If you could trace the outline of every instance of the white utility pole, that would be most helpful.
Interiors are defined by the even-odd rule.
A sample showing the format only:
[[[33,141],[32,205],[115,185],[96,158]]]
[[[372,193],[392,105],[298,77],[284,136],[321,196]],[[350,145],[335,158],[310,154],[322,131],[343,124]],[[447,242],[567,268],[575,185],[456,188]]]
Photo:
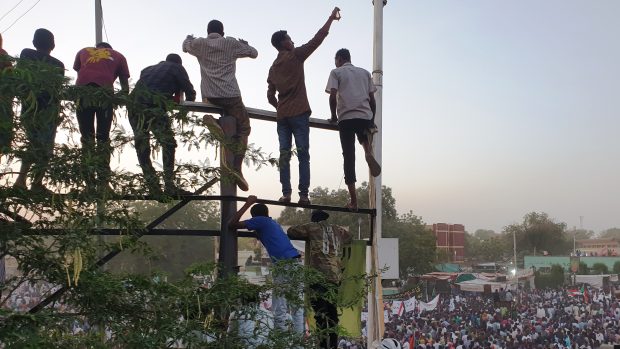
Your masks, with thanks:
[[[381,279],[378,273],[378,258],[379,244],[382,234],[382,186],[381,175],[375,178],[371,174],[369,177],[369,192],[371,208],[375,208],[377,212],[373,227],[374,233],[371,249],[371,274],[378,276],[373,280],[368,298],[368,306],[367,337],[368,348],[375,348],[379,346],[384,329],[383,306]],[[373,70],[372,74],[373,82],[377,90],[374,95],[376,102],[375,124],[378,126],[378,132],[374,135],[373,144],[374,156],[378,163],[382,166],[382,99],[383,77],[383,7],[387,4],[387,0],[373,0],[374,12],[373,51]]]

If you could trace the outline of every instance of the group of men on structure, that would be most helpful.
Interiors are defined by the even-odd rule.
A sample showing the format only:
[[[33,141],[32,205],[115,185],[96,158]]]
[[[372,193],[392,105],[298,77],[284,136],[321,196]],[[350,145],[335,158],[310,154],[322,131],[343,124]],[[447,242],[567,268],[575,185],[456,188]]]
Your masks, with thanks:
[[[309,145],[309,119],[311,112],[305,85],[304,62],[320,45],[328,34],[332,21],[340,19],[339,9],[335,7],[328,19],[311,40],[297,48],[286,31],[280,30],[271,35],[271,43],[279,52],[268,73],[267,99],[277,109],[277,128],[280,152],[279,168],[282,191],[281,202],[291,202],[290,163],[293,137],[299,162],[299,204],[309,204],[310,166]],[[176,186],[174,179],[174,162],[176,143],[165,104],[151,93],[162,94],[171,101],[184,93],[186,101],[194,101],[196,93],[183,66],[181,57],[174,53],[168,55],[165,61],[143,69],[132,94],[136,103],[129,110],[129,119],[133,130],[137,155],[149,192],[156,195],[162,191],[150,158],[150,132],[160,142],[163,151],[164,193],[171,195],[187,195],[191,193]],[[256,58],[259,52],[243,40],[224,36],[224,26],[219,20],[211,20],[207,27],[208,36],[204,38],[187,37],[182,44],[183,51],[195,56],[200,64],[202,101],[221,107],[225,114],[235,117],[236,122],[231,173],[238,187],[245,192],[250,188],[241,171],[251,129],[248,113],[243,103],[235,74],[237,59],[245,57]],[[347,206],[353,210],[357,209],[357,199],[355,193],[355,136],[362,145],[371,175],[378,176],[382,170],[373,156],[369,137],[374,128],[375,103],[374,96],[375,89],[368,71],[352,65],[349,50],[341,49],[335,55],[335,69],[331,72],[326,89],[330,96],[331,121],[338,124],[343,152],[345,179],[351,198]],[[76,113],[81,135],[83,168],[86,173],[86,191],[112,192],[109,182],[111,172],[109,164],[111,155],[110,136],[114,106],[110,103],[94,103],[88,98],[76,102]],[[29,148],[36,157],[22,159],[21,168],[14,185],[25,189],[27,176],[31,170],[31,190],[50,193],[42,183],[46,167],[52,155],[55,135],[59,120],[60,101],[51,99],[45,92],[36,99],[36,106],[29,106],[27,101],[23,101],[21,118]],[[93,47],[82,48],[76,55],[73,67],[77,74],[76,86],[85,86],[92,91],[113,96],[114,82],[118,79],[123,93],[129,93],[129,71],[126,58],[104,41]],[[55,46],[53,33],[45,29],[36,29],[33,41],[35,50],[27,48],[21,52],[20,59],[42,62],[54,67],[60,76],[64,76],[64,63],[50,55]],[[12,119],[11,101],[3,97],[1,115],[4,121],[0,134],[0,148],[10,148]],[[203,121],[212,132],[223,132],[213,116],[205,115]],[[10,69],[10,63],[5,63],[0,69]]]
[[[310,204],[309,119],[311,112],[305,85],[304,63],[326,38],[333,20],[340,20],[339,9],[335,7],[328,19],[311,40],[297,48],[286,31],[280,30],[271,35],[271,43],[279,52],[268,73],[267,99],[277,109],[277,128],[280,152],[279,165],[282,190],[281,202],[291,202],[290,164],[293,137],[299,161],[299,204]],[[129,120],[133,130],[137,155],[149,192],[155,195],[162,192],[157,174],[150,160],[150,133],[163,147],[164,193],[175,196],[192,194],[175,185],[174,172],[176,142],[166,104],[169,100],[178,100],[183,92],[187,101],[195,101],[196,93],[179,55],[171,53],[161,63],[143,69],[132,93],[135,102],[129,110]],[[236,185],[243,191],[250,189],[242,173],[242,166],[251,129],[248,113],[243,103],[235,74],[237,58],[257,58],[258,52],[245,41],[224,36],[224,27],[220,21],[213,20],[207,25],[207,38],[186,37],[182,45],[183,51],[195,56],[201,66],[201,100],[220,107],[236,120],[233,170]],[[335,55],[335,68],[330,74],[325,91],[329,94],[331,121],[338,124],[344,160],[345,180],[352,200],[346,206],[353,210],[357,209],[355,190],[355,136],[362,145],[371,175],[378,176],[382,169],[373,157],[370,139],[376,110],[374,96],[375,89],[368,71],[352,65],[349,50],[341,49]],[[60,101],[42,92],[34,101],[22,100],[21,119],[29,150],[22,160],[15,187],[25,188],[27,176],[30,172],[32,191],[50,193],[43,183],[46,167],[52,156],[56,130],[59,124]],[[110,103],[93,102],[89,97],[76,100],[76,114],[81,135],[83,168],[86,176],[86,190],[111,194],[109,164],[112,151],[110,136],[114,106]],[[329,216],[325,211],[313,211],[310,224],[289,228],[288,234],[291,238],[308,240],[309,264],[325,274],[325,283],[309,285],[310,294],[321,295],[331,286],[336,286],[341,280],[342,267],[340,259],[343,246],[351,241],[351,235],[344,229],[324,222]],[[129,93],[129,71],[126,58],[104,41],[93,47],[82,48],[76,55],[73,67],[77,74],[76,84],[99,94],[113,96],[115,80],[119,80],[122,93]],[[251,195],[230,223],[230,228],[244,228],[255,231],[274,262],[290,261],[288,268],[298,268],[300,256],[279,224],[269,217],[268,208],[263,204],[255,204],[258,198]],[[43,62],[52,67],[61,79],[64,75],[64,63],[50,55],[55,46],[54,35],[47,29],[36,29],[33,41],[34,49],[23,49],[18,62],[29,61]],[[332,329],[339,322],[335,301],[320,297],[311,297],[318,329]],[[0,154],[8,152],[12,141],[12,98],[0,98]],[[278,328],[284,329],[288,305],[284,297],[276,292],[273,302],[274,322]],[[300,333],[305,331],[303,308],[292,309],[294,329]],[[223,132],[213,116],[206,115],[203,120],[212,132]],[[335,330],[322,339],[322,347],[335,347],[337,340]],[[276,284],[284,285],[289,282],[288,273],[275,277]],[[251,219],[241,221],[241,217],[251,207]],[[4,60],[0,69],[11,69],[11,64]],[[0,37],[0,55],[7,57]]]

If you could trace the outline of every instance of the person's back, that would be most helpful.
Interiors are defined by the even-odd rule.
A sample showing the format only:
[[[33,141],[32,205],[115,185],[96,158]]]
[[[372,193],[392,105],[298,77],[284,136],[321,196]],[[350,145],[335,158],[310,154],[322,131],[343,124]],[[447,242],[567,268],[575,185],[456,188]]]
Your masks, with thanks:
[[[338,90],[338,120],[344,120],[356,118],[369,119],[372,117],[372,113],[369,101],[369,94],[374,92],[376,89],[372,83],[370,73],[366,70],[348,63],[341,66],[332,71],[339,83]]]
[[[336,283],[340,282],[343,268],[342,257],[342,250],[345,245],[350,243],[352,239],[352,235],[345,229],[337,225],[324,222],[313,222],[289,228],[287,233],[290,238],[297,239],[305,239],[307,244],[310,244],[307,248],[309,255],[305,257],[309,260],[308,264],[319,271],[330,281]]]
[[[116,78],[119,77],[122,81],[129,78],[129,72],[126,59],[120,52],[116,51],[104,43],[100,43],[95,47],[87,47],[80,50],[76,56],[73,67],[78,73],[76,85],[80,86],[89,85],[104,87],[112,89]]]
[[[183,50],[188,53],[196,57],[200,65],[201,73],[201,85],[203,102],[209,98],[223,98],[240,97],[241,95],[238,83],[236,77],[236,59],[245,57],[256,58],[258,54],[257,50],[251,46],[244,40],[224,36],[223,25],[220,21],[213,20],[208,23],[208,36],[205,38],[195,38],[189,35],[183,43]]]
[[[195,100],[195,92],[193,86],[190,81],[186,70],[181,64],[169,61],[162,61],[161,63],[144,68],[140,74],[140,78],[136,84],[136,89],[141,88],[145,88],[150,91],[160,93],[169,98],[180,91],[186,92],[186,99],[191,101]]]

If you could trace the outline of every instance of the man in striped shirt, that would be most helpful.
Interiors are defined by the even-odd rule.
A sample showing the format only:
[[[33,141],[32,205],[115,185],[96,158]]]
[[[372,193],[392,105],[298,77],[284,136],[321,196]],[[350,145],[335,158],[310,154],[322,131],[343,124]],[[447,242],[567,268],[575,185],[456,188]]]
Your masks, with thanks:
[[[238,188],[246,192],[249,187],[242,174],[242,166],[251,129],[248,113],[242,101],[240,90],[235,76],[237,59],[246,57],[257,58],[258,51],[243,40],[230,37],[224,37],[224,28],[222,22],[213,20],[208,23],[207,30],[208,36],[204,38],[195,38],[191,35],[187,37],[183,43],[183,51],[189,53],[197,58],[201,69],[201,91],[203,102],[210,103],[223,108],[225,113],[232,116],[236,119],[236,129],[233,166],[236,173],[234,175]],[[215,120],[212,117],[205,115],[205,122],[214,124]]]

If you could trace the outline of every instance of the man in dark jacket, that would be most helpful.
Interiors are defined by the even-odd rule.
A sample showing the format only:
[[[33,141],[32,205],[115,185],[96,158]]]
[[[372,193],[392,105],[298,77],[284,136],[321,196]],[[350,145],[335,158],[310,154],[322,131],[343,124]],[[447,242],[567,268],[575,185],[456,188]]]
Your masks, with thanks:
[[[172,196],[191,195],[192,193],[177,187],[174,180],[175,150],[177,146],[172,128],[172,121],[169,116],[166,107],[167,102],[173,99],[173,95],[184,92],[188,101],[195,101],[196,93],[182,64],[181,56],[174,54],[169,54],[166,60],[142,70],[140,77],[132,94],[135,96],[136,106],[129,112],[129,118],[135,137],[135,146],[139,163],[144,175],[150,193],[156,195],[161,193],[161,189],[157,175],[150,159],[150,133],[151,131],[162,147],[165,193]]]
[[[35,31],[33,42],[34,49],[26,48],[21,52],[18,67],[34,69],[32,76],[36,79],[45,79],[45,82],[37,80],[32,83],[33,86],[44,86],[39,90],[33,91],[36,95],[36,99],[32,100],[26,96],[21,96],[21,121],[24,129],[27,142],[27,151],[22,155],[20,172],[13,186],[20,188],[26,188],[27,173],[32,172],[31,190],[36,193],[47,194],[52,194],[42,183],[45,173],[48,169],[49,162],[52,157],[57,127],[60,121],[60,101],[57,93],[64,80],[64,63],[50,55],[55,46],[54,36],[48,29],[40,28]]]

